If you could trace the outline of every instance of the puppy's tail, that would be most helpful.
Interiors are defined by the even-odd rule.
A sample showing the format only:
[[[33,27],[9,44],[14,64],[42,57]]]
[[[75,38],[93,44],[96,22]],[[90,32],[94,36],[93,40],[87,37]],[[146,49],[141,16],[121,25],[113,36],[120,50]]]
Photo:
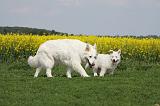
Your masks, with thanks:
[[[31,67],[36,68],[38,67],[38,58],[36,54],[33,58],[33,56],[29,56],[28,61],[28,63]]]

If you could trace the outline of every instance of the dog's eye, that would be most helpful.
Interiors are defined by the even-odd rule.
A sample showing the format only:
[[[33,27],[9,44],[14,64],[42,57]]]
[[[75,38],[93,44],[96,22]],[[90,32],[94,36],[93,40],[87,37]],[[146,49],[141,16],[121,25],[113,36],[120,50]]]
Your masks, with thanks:
[[[92,56],[89,56],[89,58],[92,58]]]
[[[94,58],[97,59],[96,55]]]

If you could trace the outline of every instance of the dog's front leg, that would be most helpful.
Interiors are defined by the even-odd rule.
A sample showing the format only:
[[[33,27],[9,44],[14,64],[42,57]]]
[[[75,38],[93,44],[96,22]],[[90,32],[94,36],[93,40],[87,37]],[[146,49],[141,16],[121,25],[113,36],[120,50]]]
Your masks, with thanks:
[[[73,63],[72,66],[73,70],[78,71],[76,72],[81,73],[79,74],[83,77],[90,77],[86,72],[83,67],[82,67],[80,63]]]

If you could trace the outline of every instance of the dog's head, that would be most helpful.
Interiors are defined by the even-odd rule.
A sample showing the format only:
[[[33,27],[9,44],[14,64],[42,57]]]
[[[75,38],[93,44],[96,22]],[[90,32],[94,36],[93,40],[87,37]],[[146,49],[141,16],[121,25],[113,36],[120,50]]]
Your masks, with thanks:
[[[110,54],[112,63],[114,64],[118,64],[120,62],[121,56],[120,57],[121,53],[121,50],[120,49],[117,51],[110,50],[111,53]]]
[[[89,45],[87,42],[85,49],[85,56],[84,56],[90,67],[94,66],[95,65],[95,61],[97,57],[97,55],[96,44],[93,45],[95,46]]]

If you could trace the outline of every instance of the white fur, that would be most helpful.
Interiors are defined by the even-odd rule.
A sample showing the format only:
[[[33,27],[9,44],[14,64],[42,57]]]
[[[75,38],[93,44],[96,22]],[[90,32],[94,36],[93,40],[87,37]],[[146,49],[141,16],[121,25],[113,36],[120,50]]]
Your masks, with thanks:
[[[110,52],[113,52],[110,54],[98,54],[97,59],[95,61],[95,66],[92,67],[93,69],[94,76],[98,76],[97,72],[100,70],[99,76],[104,76],[106,72],[110,74],[113,74],[115,69],[120,62],[121,56],[120,57],[121,52],[120,50],[116,51],[111,50]],[[88,62],[85,67],[86,69],[88,66]]]
[[[89,77],[89,76],[81,65],[82,62],[86,63],[86,62],[90,63],[90,65],[94,64],[96,53],[97,55],[96,49],[96,45],[93,46],[89,44],[87,44],[78,40],[68,39],[60,39],[58,40],[51,40],[47,41],[41,45],[40,46],[35,56],[30,56],[28,59],[28,64],[32,67],[36,68],[36,71],[34,77],[37,77],[42,68],[45,69],[46,69],[46,73],[47,77],[52,77],[51,70],[54,67],[55,63],[59,63],[64,64],[69,68],[67,68],[67,72],[66,74],[68,78],[71,78],[71,71],[74,70],[78,72],[82,77]]]

